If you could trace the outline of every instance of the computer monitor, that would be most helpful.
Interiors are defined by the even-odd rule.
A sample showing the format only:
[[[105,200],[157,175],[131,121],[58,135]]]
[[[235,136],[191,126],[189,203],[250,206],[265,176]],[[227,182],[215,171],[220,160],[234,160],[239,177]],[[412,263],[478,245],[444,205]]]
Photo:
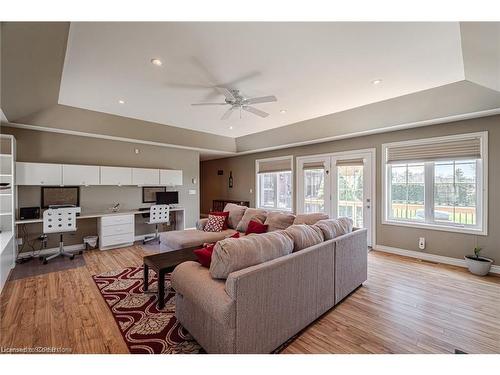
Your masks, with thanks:
[[[179,203],[178,192],[176,191],[169,191],[165,192],[156,192],[156,204],[169,204],[167,205],[173,204],[177,204]]]

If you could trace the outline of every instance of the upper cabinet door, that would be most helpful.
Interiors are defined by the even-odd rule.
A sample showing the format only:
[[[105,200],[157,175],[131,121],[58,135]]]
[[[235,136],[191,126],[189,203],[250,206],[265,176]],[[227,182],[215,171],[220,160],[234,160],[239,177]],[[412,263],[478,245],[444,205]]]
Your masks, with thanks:
[[[159,185],[159,169],[132,168],[132,185]]]
[[[62,185],[62,165],[58,164],[37,163],[17,162],[16,165],[16,185]]]
[[[114,167],[100,166],[100,185],[132,185],[132,168],[120,167]]]
[[[175,186],[179,186],[183,185],[183,171],[181,170],[160,170],[160,185]]]
[[[93,185],[99,185],[99,166],[75,165],[62,165],[62,180],[64,185],[80,185],[84,186]]]

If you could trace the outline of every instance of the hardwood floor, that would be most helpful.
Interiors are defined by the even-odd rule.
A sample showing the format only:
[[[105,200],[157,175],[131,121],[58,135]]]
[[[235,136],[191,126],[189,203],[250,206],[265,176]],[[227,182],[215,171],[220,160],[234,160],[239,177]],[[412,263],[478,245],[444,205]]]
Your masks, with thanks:
[[[369,277],[367,282],[339,305],[308,327],[282,353],[452,353],[457,349],[470,353],[500,353],[500,278],[491,276],[481,278],[472,275],[462,268],[433,264],[373,251],[369,255]],[[109,310],[90,276],[101,272],[142,264],[142,256],[147,253],[140,245],[128,248],[105,251],[94,250],[84,254],[86,265],[82,267],[11,281],[5,287],[1,298],[0,347],[51,347],[70,348],[72,353],[128,353],[127,348]]]

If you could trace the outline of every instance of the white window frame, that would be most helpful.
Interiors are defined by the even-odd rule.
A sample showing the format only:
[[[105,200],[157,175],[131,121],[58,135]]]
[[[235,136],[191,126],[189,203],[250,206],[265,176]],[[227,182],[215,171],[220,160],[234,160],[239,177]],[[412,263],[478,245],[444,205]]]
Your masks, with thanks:
[[[382,224],[409,227],[452,232],[482,235],[486,236],[488,233],[488,131],[479,132],[414,140],[382,144],[382,190]],[[467,226],[459,224],[430,222],[418,222],[392,219],[389,217],[390,209],[389,185],[390,181],[390,164],[387,163],[387,149],[391,147],[410,146],[425,143],[435,143],[456,140],[469,139],[477,136],[480,140],[482,158],[476,161],[477,201],[477,222],[475,226]],[[433,217],[434,197],[434,183],[427,183],[427,181],[434,181],[434,162],[424,162],[425,180],[425,218]]]
[[[255,191],[256,199],[255,204],[256,208],[274,211],[294,212],[294,198],[293,200],[294,192],[294,170],[293,155],[286,155],[288,156],[274,157],[273,158],[257,159],[255,161]],[[276,208],[262,207],[260,205],[260,194],[259,175],[258,170],[259,172],[259,163],[263,162],[276,161],[279,160],[290,160],[291,172],[291,208],[289,209]]]

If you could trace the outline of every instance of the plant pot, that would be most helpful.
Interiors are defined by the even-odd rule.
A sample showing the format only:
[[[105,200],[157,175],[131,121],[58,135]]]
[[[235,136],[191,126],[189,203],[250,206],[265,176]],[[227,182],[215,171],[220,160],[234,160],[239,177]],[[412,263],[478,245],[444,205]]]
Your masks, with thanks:
[[[471,273],[476,275],[483,276],[487,275],[489,273],[493,260],[488,258],[482,257],[476,257],[473,255],[464,256],[465,261],[468,268]]]

